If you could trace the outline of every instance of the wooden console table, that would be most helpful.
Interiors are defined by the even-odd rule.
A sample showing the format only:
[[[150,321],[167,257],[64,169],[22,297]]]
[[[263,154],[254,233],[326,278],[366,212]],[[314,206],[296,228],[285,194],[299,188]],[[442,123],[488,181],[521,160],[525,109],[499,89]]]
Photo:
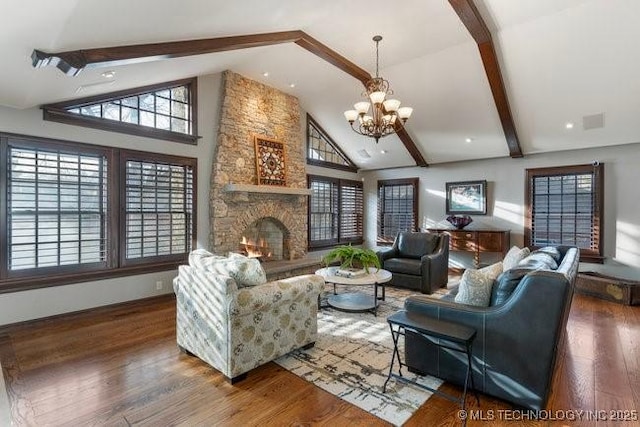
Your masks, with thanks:
[[[510,230],[483,229],[465,230],[438,228],[426,228],[430,232],[447,233],[450,237],[450,251],[459,251],[472,252],[474,255],[474,263],[477,267],[480,262],[480,257],[481,253],[490,252],[499,252],[504,257],[509,249],[510,239]]]

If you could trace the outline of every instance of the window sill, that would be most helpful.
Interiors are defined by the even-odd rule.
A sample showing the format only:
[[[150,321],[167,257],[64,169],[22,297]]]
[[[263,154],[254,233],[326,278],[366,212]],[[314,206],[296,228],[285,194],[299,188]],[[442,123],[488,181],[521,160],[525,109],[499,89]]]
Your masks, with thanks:
[[[310,245],[307,249],[310,251],[317,251],[324,250],[346,245],[360,245],[364,243],[363,239],[358,240],[354,240],[341,242],[333,242],[329,243],[321,244]]]
[[[581,254],[580,256],[579,263],[583,263],[605,264],[604,263],[605,258],[601,256],[587,255],[585,255]]]
[[[91,281],[95,281],[108,279],[176,269],[180,265],[184,264],[186,261],[173,261],[169,262],[131,266],[113,269],[107,269],[88,272],[65,274],[41,276],[35,276],[7,279],[0,281],[0,294],[30,290],[42,288],[67,285]]]

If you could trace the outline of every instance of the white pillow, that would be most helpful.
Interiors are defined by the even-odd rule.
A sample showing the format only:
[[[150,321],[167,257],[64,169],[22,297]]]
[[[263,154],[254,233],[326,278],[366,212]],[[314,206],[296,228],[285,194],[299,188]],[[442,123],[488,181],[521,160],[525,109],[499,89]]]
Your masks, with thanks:
[[[189,254],[189,263],[192,267],[207,271],[208,272],[214,274],[227,276],[233,278],[239,288],[244,287],[260,285],[266,283],[266,274],[258,259],[246,257],[240,254],[232,253],[227,257],[215,255],[203,249],[198,249]]]
[[[234,253],[229,253],[229,257],[228,259],[231,276],[237,283],[238,287],[244,287],[261,285],[267,282],[266,274],[259,260],[255,258],[249,258],[240,254]]]
[[[506,271],[516,267],[520,261],[527,257],[530,253],[529,247],[520,248],[516,246],[512,246],[507,253],[503,260],[503,271]]]
[[[204,249],[196,249],[189,254],[189,266],[200,269],[209,271],[216,272],[216,268],[215,267],[218,261],[226,259],[225,257],[221,256],[215,255]]]
[[[503,263],[499,262],[481,269],[467,269],[463,274],[459,286],[458,293],[455,298],[455,302],[471,305],[484,307],[488,307],[490,302],[493,282],[503,270]]]

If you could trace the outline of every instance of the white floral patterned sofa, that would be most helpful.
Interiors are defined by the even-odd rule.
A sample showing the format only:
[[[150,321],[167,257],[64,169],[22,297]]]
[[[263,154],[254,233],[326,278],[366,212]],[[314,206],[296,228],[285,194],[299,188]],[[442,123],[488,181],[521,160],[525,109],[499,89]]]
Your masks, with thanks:
[[[236,254],[224,257],[214,255],[200,248],[190,254],[189,265],[180,266],[178,275],[173,283],[177,301],[177,343],[181,350],[196,356],[224,374],[231,383],[243,379],[250,370],[298,348],[312,346],[316,341],[318,297],[324,286],[324,279],[316,275],[304,275],[266,283],[265,273],[258,261]]]

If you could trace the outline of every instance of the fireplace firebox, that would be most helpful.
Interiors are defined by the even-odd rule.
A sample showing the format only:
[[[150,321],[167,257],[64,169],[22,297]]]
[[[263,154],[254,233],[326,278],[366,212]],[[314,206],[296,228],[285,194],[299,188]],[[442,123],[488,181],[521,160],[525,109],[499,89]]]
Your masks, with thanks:
[[[261,261],[270,261],[281,260],[290,258],[289,243],[289,233],[285,226],[277,219],[270,217],[263,217],[253,222],[243,231],[239,245],[239,251],[248,257],[257,258]]]

